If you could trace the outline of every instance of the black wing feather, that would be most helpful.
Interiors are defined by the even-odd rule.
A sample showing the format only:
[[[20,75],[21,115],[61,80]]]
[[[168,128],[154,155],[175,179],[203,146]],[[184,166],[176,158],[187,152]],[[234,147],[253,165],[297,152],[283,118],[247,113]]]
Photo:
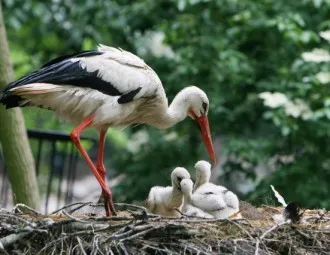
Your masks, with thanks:
[[[44,67],[39,70],[32,73],[8,85],[7,90],[20,86],[33,83],[48,83],[64,85],[71,85],[81,87],[86,87],[101,91],[103,93],[113,96],[119,96],[123,95],[113,84],[100,78],[97,70],[93,72],[88,72],[80,65],[79,61],[73,62],[68,59],[59,60],[61,56],[58,60],[54,60],[45,65]],[[78,54],[74,57],[82,56],[82,54]]]
[[[138,88],[127,93],[122,95],[118,100],[119,105],[120,104],[124,104],[130,102],[134,99],[135,95],[139,93],[139,92],[142,88],[143,87],[138,87]]]
[[[0,102],[4,104],[8,108],[19,106],[22,98],[13,94],[10,90],[13,88],[33,83],[49,83],[61,85],[70,85],[74,86],[94,89],[111,96],[120,96],[117,103],[122,104],[131,102],[135,96],[141,89],[140,87],[131,91],[125,91],[124,93],[120,91],[112,84],[108,81],[103,80],[100,76],[98,71],[88,72],[83,68],[81,66],[79,61],[72,62],[71,58],[90,57],[103,54],[105,52],[99,51],[85,51],[79,53],[62,56],[54,59],[43,65],[40,69],[25,76],[9,84],[4,88],[2,96],[0,98]]]
[[[61,56],[54,59],[53,59],[45,64],[40,68],[43,68],[49,66],[62,61],[65,60],[72,58],[83,57],[87,57],[92,56],[101,55],[105,52],[98,51],[96,50],[91,50],[89,51],[83,51],[78,53],[74,53]]]

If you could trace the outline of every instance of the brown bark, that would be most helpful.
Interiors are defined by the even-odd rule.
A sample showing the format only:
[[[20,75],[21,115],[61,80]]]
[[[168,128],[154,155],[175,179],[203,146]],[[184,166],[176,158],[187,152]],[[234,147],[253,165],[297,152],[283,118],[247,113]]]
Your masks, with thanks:
[[[39,204],[39,194],[35,169],[35,165],[28,138],[27,137],[25,125],[21,110],[22,109],[16,108],[7,110],[0,104],[0,140],[6,164],[8,176],[12,187],[14,199],[15,203],[23,203],[38,210]],[[14,77],[9,52],[1,4],[0,0],[0,89],[15,78]]]

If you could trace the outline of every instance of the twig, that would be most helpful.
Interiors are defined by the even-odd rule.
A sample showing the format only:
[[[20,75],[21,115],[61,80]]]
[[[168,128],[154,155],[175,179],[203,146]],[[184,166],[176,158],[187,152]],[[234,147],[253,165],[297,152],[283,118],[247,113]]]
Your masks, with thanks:
[[[20,232],[22,233],[15,234],[11,234],[0,239],[0,247],[6,248],[7,247],[13,244],[22,239],[26,236],[30,234],[30,232]]]
[[[259,254],[259,250],[260,240],[259,238],[256,238],[255,251],[255,255],[258,255]]]
[[[132,217],[123,217],[119,216],[103,217],[98,217],[92,216],[85,219],[89,220],[90,218],[90,220],[99,221],[117,221],[130,220],[134,220],[134,218]]]
[[[15,205],[13,209],[13,213],[14,212],[17,210],[21,213],[25,213],[20,210],[19,209],[19,208],[23,208],[30,212],[31,212],[36,215],[42,215],[41,213],[26,205],[21,203],[19,203]]]
[[[227,219],[226,220],[226,221],[231,223],[238,227],[239,228],[251,238],[249,239],[254,239],[248,231],[244,228],[235,222],[231,220]]]
[[[146,212],[147,212],[147,209],[145,207],[131,204],[123,203],[114,203],[115,206],[125,206],[138,209],[142,210]]]
[[[77,235],[76,238],[80,247],[81,250],[84,255],[88,255],[87,254],[83,247],[81,240]]]
[[[88,221],[81,220],[71,215],[64,210],[62,210],[63,214],[69,218],[74,220],[78,222],[85,223],[91,223]]]
[[[1,242],[0,243],[0,251],[1,251],[7,255],[9,255],[9,254],[5,249],[5,248]]]
[[[111,235],[106,241],[107,241],[113,238],[117,239],[121,239],[127,236],[128,236],[133,233],[139,231],[143,231],[147,229],[149,229],[153,227],[152,225],[144,225],[140,226],[134,226],[128,230],[129,231],[124,232],[126,227],[125,226],[123,230],[121,229],[117,232]]]
[[[121,242],[119,244],[120,249],[121,248],[125,255],[126,255],[130,254],[128,253],[126,248],[124,244]]]
[[[161,227],[152,227],[143,231],[141,231],[131,236],[129,236],[125,238],[124,238],[120,240],[123,241],[132,240],[141,236],[143,236],[148,233],[152,231],[152,230],[156,230],[160,228]]]
[[[255,251],[255,255],[258,255],[259,253],[259,247],[260,243],[265,237],[265,236],[279,228],[281,226],[287,224],[286,220],[285,222],[280,223],[273,226],[265,231],[260,237],[256,237]]]
[[[86,228],[84,229],[89,228],[92,230],[86,230],[78,231],[71,233],[62,233],[62,235],[70,236],[85,235],[92,235],[96,233],[97,232],[99,232],[107,230],[111,227],[109,226],[102,227],[95,229],[96,226],[92,224],[87,224],[89,225],[83,227]],[[102,226],[104,226],[103,223]]]
[[[60,212],[60,211],[70,207],[72,207],[76,205],[81,205],[78,208],[80,209],[81,208],[92,203],[93,202],[79,202],[75,203],[63,206],[63,207],[56,210],[50,213],[49,215],[52,215],[56,213]],[[75,207],[74,211],[76,209]],[[72,214],[72,211],[71,212]]]
[[[34,228],[38,225],[33,222],[32,223],[29,221],[25,219],[14,214],[4,213],[6,214],[0,213],[0,216],[4,217],[9,218],[17,222],[19,222],[29,226],[33,228]]]
[[[268,229],[259,237],[261,241],[266,235],[267,235],[272,232],[279,228],[281,226],[287,224],[287,222],[284,222],[277,224]]]
[[[95,235],[93,239],[93,246],[95,242],[96,251],[97,249],[97,254],[100,254],[104,255],[104,254],[101,250],[98,244],[99,235],[98,237],[98,235]]]

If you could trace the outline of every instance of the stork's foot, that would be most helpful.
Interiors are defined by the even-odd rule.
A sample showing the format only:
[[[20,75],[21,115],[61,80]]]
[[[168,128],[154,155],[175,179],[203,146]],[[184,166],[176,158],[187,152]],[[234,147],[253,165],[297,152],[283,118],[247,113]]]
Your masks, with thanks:
[[[103,190],[101,195],[99,199],[99,202],[103,201],[104,203],[106,214],[107,217],[112,216],[117,216],[117,214],[115,210],[112,198],[112,194],[110,190],[111,189],[109,189],[105,191]]]

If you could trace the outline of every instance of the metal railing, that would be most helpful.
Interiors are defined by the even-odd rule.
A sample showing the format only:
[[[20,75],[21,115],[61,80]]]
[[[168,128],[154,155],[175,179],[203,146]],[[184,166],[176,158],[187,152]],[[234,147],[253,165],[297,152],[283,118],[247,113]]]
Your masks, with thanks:
[[[76,177],[78,156],[78,152],[71,140],[70,135],[60,131],[46,130],[28,130],[28,135],[31,142],[37,142],[34,152],[36,167],[36,174],[39,179],[42,171],[47,177],[47,181],[45,198],[44,209],[45,213],[47,213],[49,204],[49,199],[51,194],[56,192],[57,202],[57,207],[60,207],[60,201],[64,201],[65,204],[71,203],[73,195],[73,187]],[[6,175],[6,165],[0,150],[0,176],[2,180],[0,179],[1,186],[0,193],[0,205],[3,207],[7,205],[10,188],[10,184]],[[97,140],[87,137],[81,137],[81,140],[89,141],[95,143]],[[54,192],[53,185],[57,185]],[[45,167],[41,167],[43,163]]]

